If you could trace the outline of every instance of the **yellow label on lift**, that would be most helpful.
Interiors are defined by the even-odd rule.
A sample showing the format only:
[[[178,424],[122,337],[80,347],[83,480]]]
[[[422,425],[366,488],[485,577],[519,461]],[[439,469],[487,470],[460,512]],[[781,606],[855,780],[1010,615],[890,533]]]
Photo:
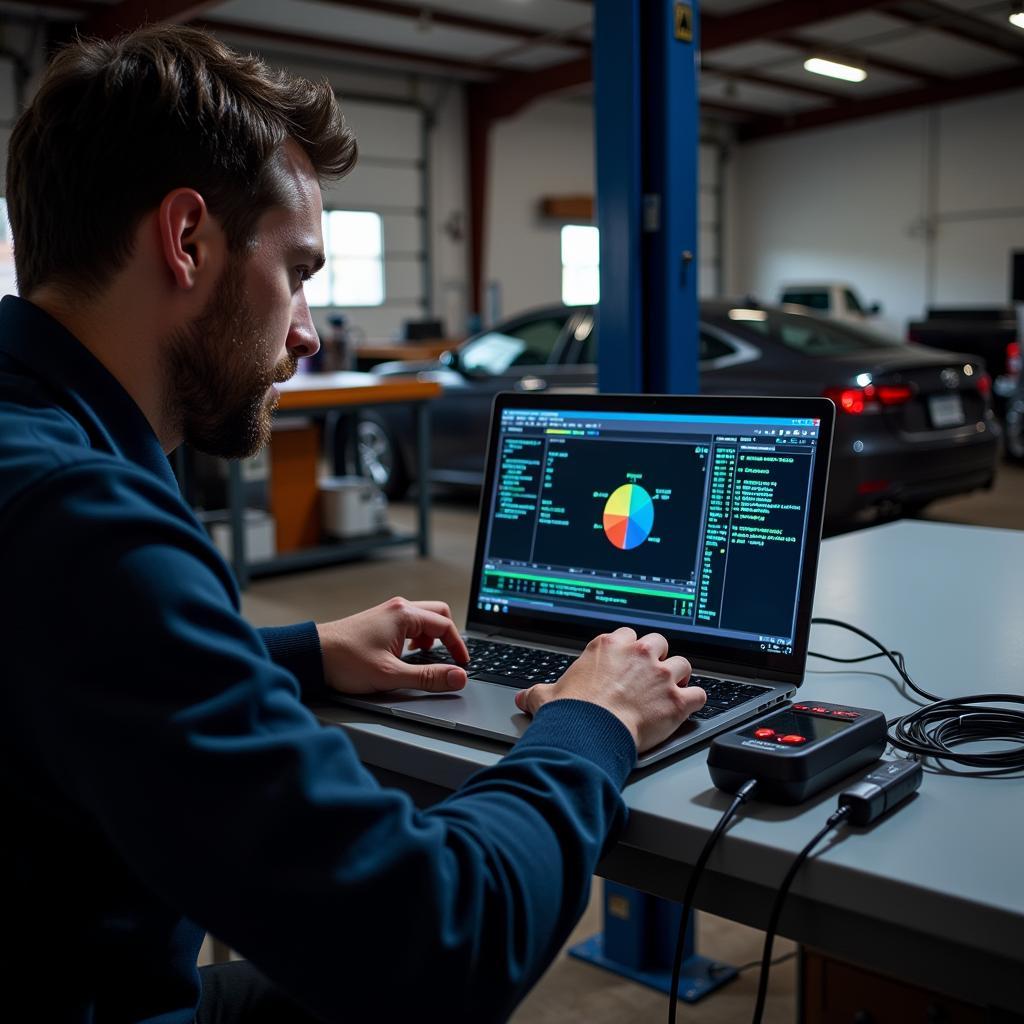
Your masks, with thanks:
[[[674,34],[676,39],[685,42],[693,42],[693,9],[691,4],[677,0],[675,7],[675,25]]]
[[[628,899],[619,895],[612,895],[608,897],[607,908],[610,915],[624,920],[628,920],[630,916],[630,907]]]

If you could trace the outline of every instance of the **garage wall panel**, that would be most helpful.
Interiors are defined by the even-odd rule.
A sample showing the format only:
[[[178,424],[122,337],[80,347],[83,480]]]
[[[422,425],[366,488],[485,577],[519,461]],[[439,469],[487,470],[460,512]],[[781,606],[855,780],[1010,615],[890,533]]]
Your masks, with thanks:
[[[422,154],[422,147],[419,135],[422,125],[422,115],[418,109],[394,104],[370,103],[357,100],[347,101],[343,92],[341,96],[346,121],[356,134],[361,154],[375,158],[420,161]]]
[[[341,309],[368,338],[391,338],[400,335],[404,319],[424,319],[429,303],[426,278],[426,255],[424,242],[423,111],[418,107],[387,102],[347,101],[343,99],[345,116],[357,135],[361,157],[351,175],[324,188],[324,208],[375,211],[382,215],[385,301],[383,307],[354,307]],[[325,320],[332,310],[314,310],[314,319]]]
[[[387,211],[398,211],[414,213],[422,207],[421,173],[419,168],[377,164],[368,159],[361,161],[348,176],[337,183],[332,183],[324,191],[325,204],[336,208]]]
[[[496,286],[502,316],[513,315],[535,306],[561,302],[560,222],[540,217],[539,205],[544,196],[595,195],[593,110],[591,104],[564,100],[548,100],[534,104],[514,118],[498,122],[492,130],[490,144],[490,173],[484,281]],[[702,296],[719,294],[718,244],[709,242],[719,231],[719,156],[717,144],[701,143],[699,156],[700,188],[698,199],[700,234],[698,241],[699,289]],[[678,188],[693,188],[692,183],[676,182]]]
[[[1024,138],[1020,131],[1020,111],[1024,109],[1024,91],[1016,91],[750,143],[737,148],[726,291],[774,299],[787,281],[842,280],[854,284],[865,302],[881,301],[884,309],[877,326],[902,337],[908,320],[920,317],[928,305],[1007,304],[1009,250],[1024,247]]]

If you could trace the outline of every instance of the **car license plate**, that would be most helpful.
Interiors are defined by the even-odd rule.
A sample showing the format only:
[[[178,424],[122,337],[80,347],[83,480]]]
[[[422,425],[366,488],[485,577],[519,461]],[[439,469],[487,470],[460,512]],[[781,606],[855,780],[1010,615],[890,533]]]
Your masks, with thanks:
[[[929,398],[929,410],[933,427],[940,428],[962,425],[965,421],[965,417],[962,400],[959,394],[934,395]]]

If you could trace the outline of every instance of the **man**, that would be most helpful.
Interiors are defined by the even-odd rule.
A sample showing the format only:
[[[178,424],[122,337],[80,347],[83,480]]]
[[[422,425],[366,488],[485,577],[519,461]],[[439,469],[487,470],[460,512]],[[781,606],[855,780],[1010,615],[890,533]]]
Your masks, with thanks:
[[[428,812],[374,783],[341,730],[321,728],[300,700],[325,690],[459,689],[467,678],[462,668],[412,668],[398,659],[406,640],[421,648],[441,639],[459,661],[468,656],[444,603],[396,599],[345,620],[256,632],[241,619],[232,576],[179,496],[165,454],[184,442],[226,458],[251,454],[267,441],[275,390],[319,346],[301,285],[323,263],[319,179],[344,174],[355,161],[355,144],[329,88],[279,74],[194,30],[155,26],[112,43],[80,41],[59,53],[10,138],[7,191],[21,297],[0,303],[0,563],[5,568],[0,633],[4,641],[2,774],[8,835],[3,854],[5,925],[17,948],[7,962],[5,1005],[28,1003],[15,1019],[83,1022],[428,1019],[481,1022],[504,1019],[555,954],[584,905],[594,863],[625,815],[619,793],[637,753],[669,735],[705,698],[663,638],[622,629],[597,639],[558,683],[527,690],[516,699],[536,721],[508,756]],[[205,929],[242,951],[250,963],[200,979],[194,962]]]

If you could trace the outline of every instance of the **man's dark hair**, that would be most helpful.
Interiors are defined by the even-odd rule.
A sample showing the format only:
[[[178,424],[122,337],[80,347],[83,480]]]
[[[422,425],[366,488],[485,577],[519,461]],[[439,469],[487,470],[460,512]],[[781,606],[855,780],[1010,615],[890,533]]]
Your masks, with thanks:
[[[259,58],[234,52],[206,32],[178,25],[147,26],[113,41],[89,39],[72,42],[55,55],[36,96],[13,128],[8,151],[7,196],[19,290],[23,296],[45,282],[88,294],[101,291],[130,255],[134,232],[142,215],[156,208],[167,193],[179,187],[195,188],[225,231],[229,245],[236,250],[252,243],[259,214],[283,200],[272,157],[290,137],[306,151],[320,179],[341,177],[356,160],[356,138],[345,124],[331,86],[271,70]]]

